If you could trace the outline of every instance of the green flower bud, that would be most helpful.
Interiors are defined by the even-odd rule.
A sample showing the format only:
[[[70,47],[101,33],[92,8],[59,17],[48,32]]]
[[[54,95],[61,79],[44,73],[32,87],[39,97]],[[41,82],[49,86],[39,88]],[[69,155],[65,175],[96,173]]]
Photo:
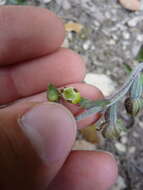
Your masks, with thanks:
[[[60,91],[62,96],[64,99],[65,100],[73,104],[78,104],[80,102],[81,98],[80,94],[75,88],[71,87],[66,87],[68,88],[65,88]]]
[[[118,119],[115,124],[106,122],[104,124],[104,128],[102,132],[103,136],[109,139],[114,139],[119,137],[121,133],[121,132],[126,131],[125,128],[123,121],[120,119]]]
[[[125,100],[125,103],[124,103],[127,113],[128,113],[133,116],[136,116],[140,111],[143,107],[143,99],[139,98],[135,99],[133,99],[129,97]]]
[[[47,97],[48,101],[54,102],[58,102],[59,100],[59,91],[58,90],[54,85],[50,84],[48,86]]]

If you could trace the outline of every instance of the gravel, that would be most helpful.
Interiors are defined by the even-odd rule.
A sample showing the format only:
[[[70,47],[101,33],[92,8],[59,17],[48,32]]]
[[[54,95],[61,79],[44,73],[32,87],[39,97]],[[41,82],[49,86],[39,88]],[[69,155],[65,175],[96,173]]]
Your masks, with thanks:
[[[67,31],[65,40],[63,44],[64,47],[72,49],[81,55],[87,64],[87,74],[86,81],[94,85],[100,84],[99,87],[101,86],[101,80],[106,87],[105,96],[116,90],[119,86],[123,84],[126,79],[128,74],[124,68],[125,63],[133,67],[135,63],[133,60],[143,42],[143,11],[130,11],[122,7],[117,0],[44,0],[33,0],[31,1],[26,1],[30,4],[37,6],[46,7],[54,12],[63,19],[65,23],[74,22],[83,25],[81,32],[71,31]],[[129,132],[115,142],[107,140],[104,146],[98,147],[99,148],[112,152],[118,161],[119,165],[119,177],[116,184],[113,186],[112,190],[143,190],[143,182],[142,178],[143,174],[143,122],[143,118],[141,114],[137,119],[133,128],[130,126]],[[86,142],[84,139],[80,139],[75,144],[74,149],[86,149],[95,150],[95,145]],[[6,0],[0,0],[0,5],[6,4]]]

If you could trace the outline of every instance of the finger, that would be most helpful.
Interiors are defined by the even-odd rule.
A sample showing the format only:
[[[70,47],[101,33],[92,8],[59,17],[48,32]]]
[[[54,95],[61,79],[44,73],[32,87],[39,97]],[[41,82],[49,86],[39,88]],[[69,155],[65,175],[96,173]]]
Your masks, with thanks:
[[[14,107],[10,107],[6,108],[0,110],[0,172],[0,189],[11,189],[32,190],[30,189],[39,190],[44,190],[55,176],[60,169],[68,155],[75,139],[76,133],[76,126],[75,121],[71,113],[65,108],[61,105],[53,103],[48,103],[34,104],[26,103],[22,105],[18,104]]]
[[[83,61],[79,55],[70,50],[62,48],[54,53],[29,62],[17,65],[11,66],[7,68],[1,68],[0,71],[0,85],[2,90],[0,94],[0,104],[4,104],[22,97],[25,97],[42,91],[46,90],[49,83],[53,83],[54,85],[59,86],[66,84],[82,81],[85,75],[85,65]]]
[[[46,9],[29,6],[2,6],[0,9],[0,65],[11,64],[41,56],[54,51],[60,46],[64,38],[64,28],[62,23],[59,18],[58,18],[51,12]]]
[[[72,153],[71,154],[61,170],[51,184],[49,188],[49,190],[58,190],[56,189],[63,190],[67,189],[70,190],[80,190],[78,189],[87,190],[87,189],[94,190],[106,190],[110,188],[116,180],[117,174],[117,166],[116,162],[113,157],[109,154],[102,152],[79,151],[78,151]]]
[[[67,85],[76,88],[80,93],[82,97],[84,97],[93,100],[103,99],[104,98],[103,95],[99,89],[94,86],[88,84],[82,83],[75,83],[73,84]],[[22,99],[15,102],[16,103],[12,105],[15,106],[15,104],[21,104],[25,102],[42,102],[47,101],[47,94],[45,91],[44,93],[38,94],[37,95]],[[93,115],[87,118],[77,122],[77,124],[78,128],[82,128],[87,126],[91,124],[96,121],[99,117],[99,114],[93,114]],[[63,105],[67,107],[73,114],[75,116],[80,113],[83,109],[82,110],[79,106],[75,105],[65,102],[63,102]]]

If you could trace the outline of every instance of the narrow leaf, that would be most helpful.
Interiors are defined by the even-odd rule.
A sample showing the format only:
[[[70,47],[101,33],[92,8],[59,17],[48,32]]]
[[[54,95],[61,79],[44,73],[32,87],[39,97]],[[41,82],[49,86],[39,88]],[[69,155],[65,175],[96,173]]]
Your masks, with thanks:
[[[103,107],[99,106],[95,107],[97,106],[93,107],[87,110],[81,114],[79,114],[76,118],[77,122],[78,121],[90,116],[91,115],[95,114],[99,112],[101,112],[105,109]]]
[[[100,107],[104,107],[110,103],[110,101],[105,99],[101,100],[99,100],[93,101],[82,97],[79,103],[82,108],[88,109],[93,107],[97,107],[95,106]]]

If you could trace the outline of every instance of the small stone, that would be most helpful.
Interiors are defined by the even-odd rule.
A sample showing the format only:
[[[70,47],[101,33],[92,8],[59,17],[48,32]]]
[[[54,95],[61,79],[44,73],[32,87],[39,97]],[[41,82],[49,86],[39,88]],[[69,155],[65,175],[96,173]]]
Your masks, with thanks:
[[[140,127],[141,128],[143,129],[143,122],[141,121],[138,122]]]
[[[126,40],[130,39],[130,33],[126,32],[123,32],[123,38]]]
[[[56,0],[56,3],[64,9],[67,10],[71,8],[71,3],[67,0]]]
[[[103,74],[100,74],[88,73],[85,78],[85,82],[94,86],[95,86],[100,89],[105,96],[107,96],[111,94],[111,93],[115,91],[115,83],[107,76]]]
[[[137,132],[133,132],[133,137],[138,138],[139,138],[139,134]]]
[[[128,153],[130,154],[134,154],[136,150],[136,147],[132,146],[128,148]]]
[[[119,0],[120,4],[125,8],[133,11],[137,11],[140,10],[140,1],[138,0]]]
[[[95,50],[95,46],[93,44],[91,47],[91,50]]]
[[[110,40],[106,42],[110,45],[115,45],[116,43],[117,42],[113,39]]]
[[[105,16],[108,20],[109,19],[111,18],[111,14],[109,12],[105,12]]]
[[[118,151],[124,153],[122,152],[126,152],[126,146],[124,144],[117,142],[116,141],[115,146]]]
[[[68,32],[67,34],[67,38],[70,42],[71,40],[72,42],[73,38],[72,32]]]
[[[84,50],[88,50],[91,45],[91,41],[87,40],[89,41],[86,41],[83,45]]]
[[[62,47],[67,48],[69,48],[69,42],[67,38],[65,38],[63,43],[62,46]]]
[[[96,27],[99,27],[100,25],[100,23],[96,20],[93,21],[93,22]]]
[[[124,178],[120,176],[119,175],[116,181],[116,184],[112,186],[114,187],[111,188],[111,190],[123,190],[128,186],[126,186]]]
[[[0,5],[5,5],[7,1],[8,0],[0,0]]]
[[[136,17],[132,19],[127,22],[128,26],[130,27],[134,27],[138,24],[137,23],[141,21],[141,18],[140,17]]]
[[[122,136],[121,138],[121,142],[124,144],[126,144],[128,142],[128,138],[126,136]]]
[[[143,35],[142,34],[138,34],[140,35],[137,35],[137,39],[139,42],[143,42]]]

